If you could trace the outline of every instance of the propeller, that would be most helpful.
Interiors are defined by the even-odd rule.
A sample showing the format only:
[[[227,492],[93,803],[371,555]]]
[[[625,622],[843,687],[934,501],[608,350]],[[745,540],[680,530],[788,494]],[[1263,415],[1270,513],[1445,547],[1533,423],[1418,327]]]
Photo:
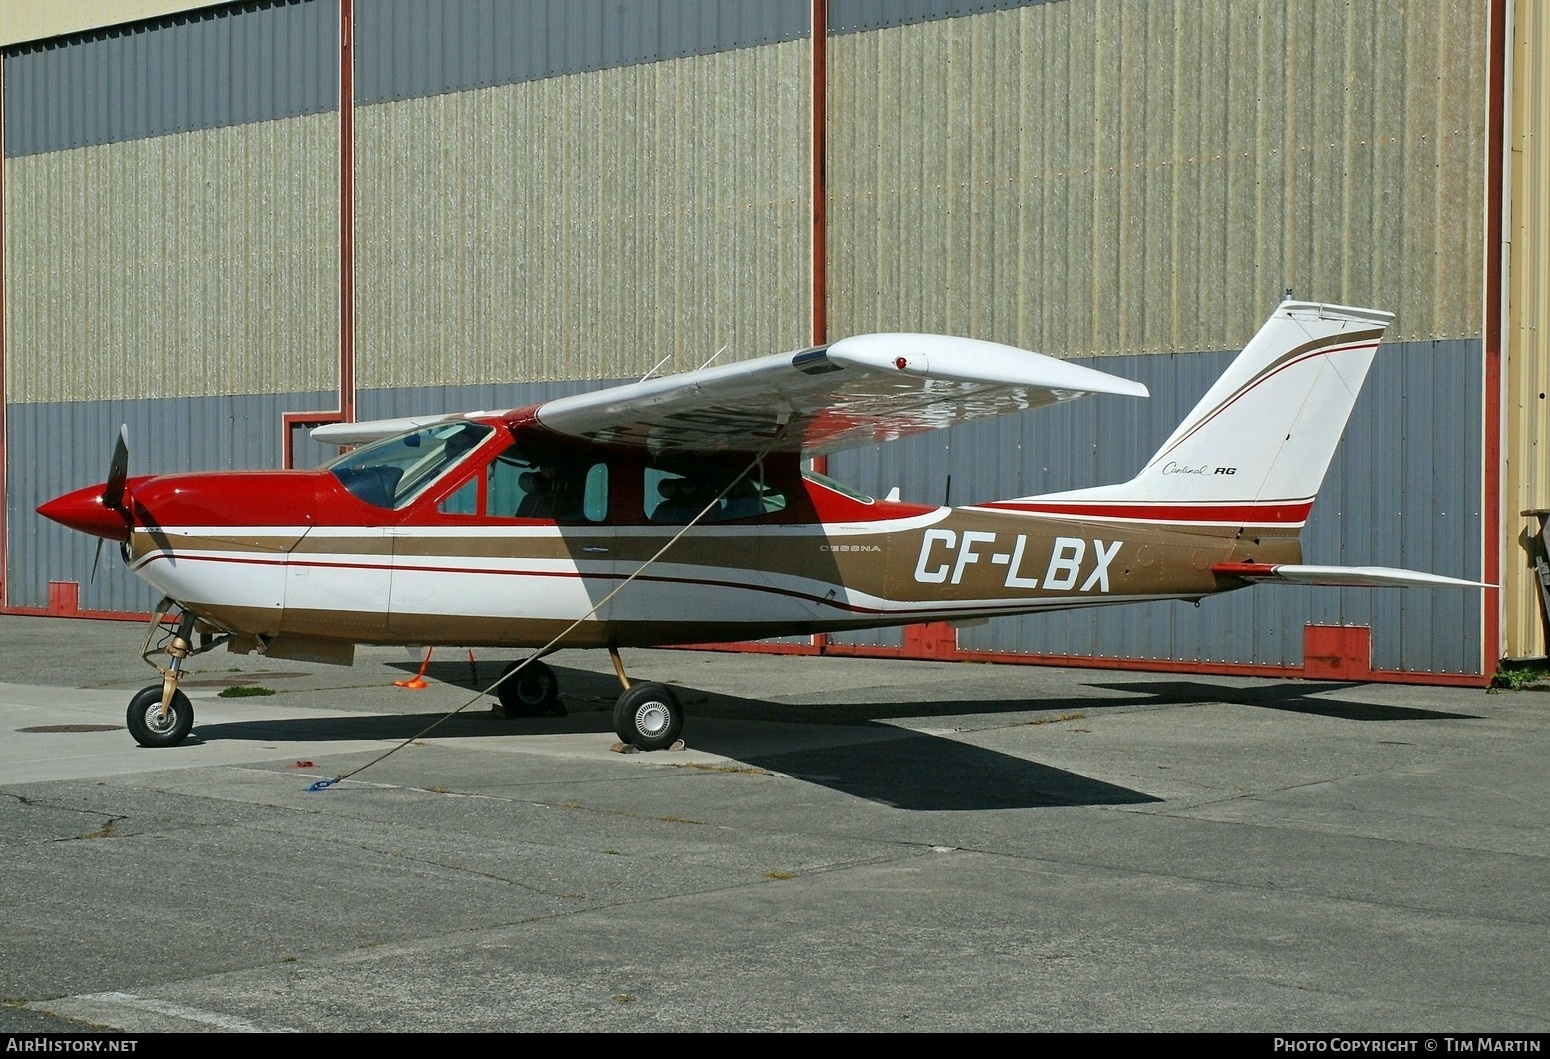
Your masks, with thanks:
[[[102,497],[103,505],[128,519],[128,510],[123,501],[128,469],[128,447],[127,424],[122,424],[111,455],[108,477],[104,486]],[[94,583],[105,538],[99,536],[88,584]]]
[[[123,424],[115,444],[110,463],[108,478],[104,486],[103,501],[105,506],[127,516],[127,509],[123,503],[129,456],[128,447],[127,424]]]

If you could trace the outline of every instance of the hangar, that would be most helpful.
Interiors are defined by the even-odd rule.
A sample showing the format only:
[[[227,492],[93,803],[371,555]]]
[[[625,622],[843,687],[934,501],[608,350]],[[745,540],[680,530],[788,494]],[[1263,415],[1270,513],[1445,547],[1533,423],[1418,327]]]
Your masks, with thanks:
[[[1119,406],[1098,400],[831,457],[828,474],[880,495],[959,503],[1123,480],[1141,465],[1283,296],[1384,308],[1397,313],[1308,526],[1309,561],[1410,567],[1501,586],[1474,592],[1296,588],[1209,600],[900,629],[756,645],[756,649],[1466,684],[1486,683],[1502,659],[1546,655],[1537,511],[1547,508],[1545,299],[1544,11],[1512,0],[1387,5],[971,0],[291,0],[50,4],[13,4],[0,35],[0,608],[9,613],[144,615],[155,600],[115,563],[93,575],[91,545],[32,513],[40,501],[102,478],[119,423],[129,424],[134,473],[313,465],[329,454],[306,435],[318,423],[523,404],[597,385],[878,331],[942,331],[1023,346],[1145,382],[1153,399]]]

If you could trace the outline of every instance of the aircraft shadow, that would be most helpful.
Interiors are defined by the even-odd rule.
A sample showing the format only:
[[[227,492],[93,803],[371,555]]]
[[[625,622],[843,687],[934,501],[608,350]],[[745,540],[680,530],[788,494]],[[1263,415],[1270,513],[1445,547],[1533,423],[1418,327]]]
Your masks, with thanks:
[[[785,775],[880,804],[913,811],[978,811],[1014,808],[1149,804],[1161,799],[1134,790],[946,738],[909,731],[884,723],[888,717],[965,714],[964,703],[878,703],[794,706],[679,688],[688,716],[687,741],[691,748]],[[190,741],[212,742],[229,739],[276,742],[311,742],[491,737],[518,734],[612,734],[612,705],[619,687],[611,675],[555,667],[569,712],[562,717],[498,718],[482,703],[450,717],[436,713],[390,714],[343,714],[327,717],[197,724]],[[708,719],[841,725],[886,729],[889,738],[812,746],[811,738],[793,738],[786,750],[780,738],[761,731],[755,750],[745,729],[695,724]],[[474,687],[467,666],[448,662],[439,674],[435,663],[426,669],[427,680],[445,676],[450,685]],[[1028,711],[1030,702],[974,702],[974,713]],[[480,672],[482,690],[500,674]]]
[[[978,811],[1012,808],[1149,804],[1161,800],[1145,793],[943,737],[908,731],[886,722],[899,718],[987,716],[1035,711],[1094,712],[1160,705],[1221,702],[1325,717],[1367,721],[1470,719],[1475,715],[1316,697],[1354,684],[1339,682],[1288,682],[1239,687],[1179,680],[1089,683],[1083,686],[1121,693],[1118,697],[1047,699],[789,704],[676,687],[689,718],[686,733],[690,747],[875,802],[914,811]],[[611,674],[554,666],[569,713],[563,717],[499,718],[482,702],[450,717],[440,713],[346,714],[323,718],[231,722],[196,726],[193,738],[206,741],[225,739],[309,742],[491,737],[518,734],[612,734],[612,705],[619,687]],[[887,728],[889,739],[817,745],[808,737],[794,735],[785,749],[780,738],[762,731],[755,749],[745,729],[696,725],[696,720],[710,720]],[[482,665],[476,675],[458,661],[427,666],[426,678],[480,692],[499,676],[499,667]]]
[[[1290,682],[1237,687],[1182,680],[1178,681],[1090,683],[1086,686],[1125,693],[1128,698],[1095,700],[1089,704],[1094,707],[1115,707],[1222,702],[1308,715],[1350,720],[1385,722],[1408,720],[1478,719],[1479,715],[1403,706],[1356,702],[1317,697],[1327,692],[1360,686],[1349,682]]]

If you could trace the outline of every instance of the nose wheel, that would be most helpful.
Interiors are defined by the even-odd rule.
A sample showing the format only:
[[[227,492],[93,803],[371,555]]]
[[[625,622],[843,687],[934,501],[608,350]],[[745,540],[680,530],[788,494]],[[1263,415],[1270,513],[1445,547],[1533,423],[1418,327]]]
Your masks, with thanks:
[[[181,743],[190,733],[194,718],[193,708],[187,696],[180,690],[174,690],[165,711],[162,704],[164,689],[162,683],[143,688],[130,702],[126,716],[126,725],[131,735],[140,746],[153,748],[168,747]]]
[[[180,743],[190,734],[194,719],[193,708],[188,698],[177,686],[188,658],[228,643],[230,634],[211,637],[201,630],[197,649],[192,642],[197,618],[169,598],[163,598],[152,615],[142,648],[142,658],[161,673],[161,682],[144,688],[131,699],[126,715],[126,727],[140,746],[157,748],[174,746]],[[176,624],[169,630],[164,618],[175,610],[179,613]],[[153,656],[167,655],[171,662],[164,668]]]

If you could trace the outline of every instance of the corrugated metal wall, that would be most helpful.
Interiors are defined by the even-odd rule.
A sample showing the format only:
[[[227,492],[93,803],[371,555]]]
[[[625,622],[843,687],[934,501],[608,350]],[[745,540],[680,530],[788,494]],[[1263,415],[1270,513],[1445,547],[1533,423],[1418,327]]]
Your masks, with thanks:
[[[1506,232],[1510,245],[1506,340],[1508,351],[1504,395],[1506,472],[1503,531],[1509,541],[1505,566],[1506,654],[1518,658],[1543,657],[1547,652],[1544,615],[1537,578],[1533,575],[1529,536],[1540,533],[1539,518],[1519,516],[1523,510],[1550,509],[1550,417],[1546,396],[1550,391],[1550,185],[1550,87],[1545,66],[1550,59],[1550,16],[1542,3],[1516,3],[1516,22],[1512,40],[1514,79],[1511,100],[1511,197]]]
[[[146,23],[113,28],[69,40],[21,47],[6,51],[5,148],[7,158],[337,110],[339,0],[272,0],[207,8]]]
[[[700,366],[726,344],[728,360],[806,346],[811,284],[811,203],[808,47],[799,41],[779,44],[366,107],[356,115],[357,377],[362,387],[642,376],[669,353],[664,371]]]
[[[13,605],[41,606],[50,580],[79,580],[83,607],[112,610],[148,610],[149,591],[123,572],[109,545],[96,578],[90,576],[95,543],[36,517],[31,508],[46,498],[102,478],[119,424],[131,428],[131,473],[279,465],[282,413],[337,403],[339,310],[338,5],[335,0],[229,6],[5,53],[5,210],[6,600]]]
[[[807,0],[545,0],[456,0],[379,0],[359,7],[356,22],[357,65],[356,102],[363,105],[524,82],[774,44],[810,36],[810,14]]]
[[[1132,4],[1082,0],[830,0],[827,51],[827,317],[831,337],[871,330],[945,330],[1016,343],[1064,357],[1119,357],[1162,396],[1104,408],[1101,429],[1062,409],[893,449],[845,454],[834,467],[862,485],[961,501],[1126,478],[1193,401],[1226,354],[1246,341],[1287,286],[1303,297],[1376,305],[1399,313],[1336,468],[1349,476],[1316,506],[1308,552],[1320,561],[1401,563],[1474,577],[1480,569],[1486,2],[1470,0],[1385,6],[1326,1]],[[354,2],[354,361],[361,417],[463,401],[499,405],[586,382],[696,366],[726,344],[724,362],[806,344],[812,307],[811,11],[806,0],[641,3]],[[217,466],[199,444],[223,437],[238,463],[274,465],[281,413],[335,405],[339,342],[339,0],[234,5],[5,56],[6,367],[10,604],[40,605],[47,577],[83,575],[61,541],[39,540],[29,507],[66,484],[19,466],[81,422],[72,473],[104,463],[117,419],[140,436],[178,430],[178,454],[136,445],[135,468]],[[963,630],[966,650],[1296,662],[1302,621],[1371,620],[1380,667],[1470,671],[1479,666],[1479,613],[1454,597],[1292,590],[1225,599],[1234,632],[1150,607]],[[114,590],[93,588],[86,605],[113,606]],[[895,644],[889,631],[851,639]]]
[[[107,32],[61,47],[31,48],[5,57],[5,395],[10,404],[317,390],[336,383],[339,185],[337,95],[337,3],[310,2],[280,6],[261,4],[198,12],[159,25]]]
[[[1262,322],[1264,305],[1290,286],[1302,297],[1387,308],[1397,314],[1393,340],[1480,336],[1486,5],[1475,1],[1382,5],[1323,0],[1293,3],[1120,4],[1074,0],[835,37],[829,42],[829,321],[835,334],[900,328],[965,333],[1067,356],[1241,347]]]
[[[22,404],[57,400],[67,395],[82,400],[318,390],[336,384],[338,322],[337,117],[319,115],[183,133],[5,160],[7,399]]]

